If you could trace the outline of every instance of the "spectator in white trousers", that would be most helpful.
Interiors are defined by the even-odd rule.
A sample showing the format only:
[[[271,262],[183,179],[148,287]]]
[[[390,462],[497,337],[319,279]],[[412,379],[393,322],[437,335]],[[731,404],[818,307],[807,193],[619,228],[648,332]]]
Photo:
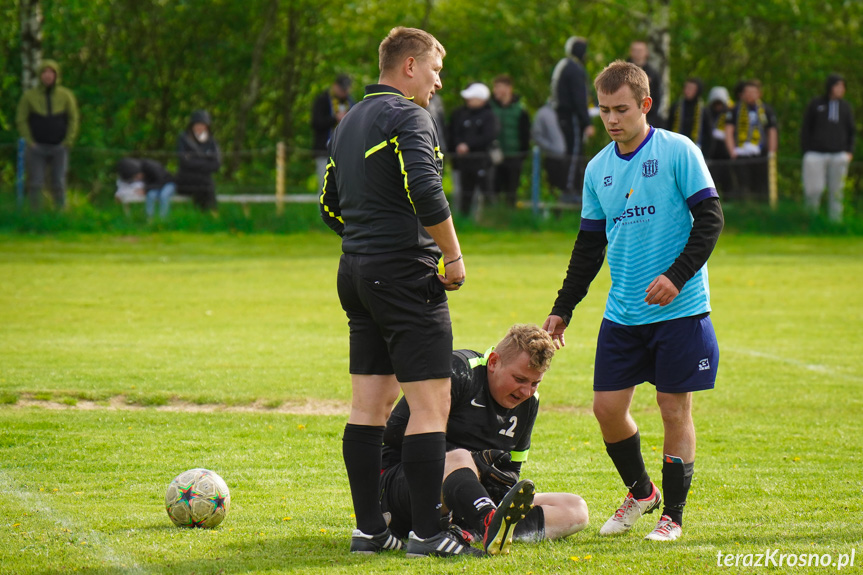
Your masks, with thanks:
[[[815,98],[809,103],[803,120],[801,134],[801,148],[803,152],[802,173],[806,205],[813,212],[817,213],[820,209],[822,198],[825,188],[828,192],[828,215],[832,221],[841,221],[843,209],[843,192],[849,165],[852,159],[855,145],[855,128],[852,109],[849,103],[843,99],[846,89],[844,78],[836,73],[827,77],[825,94]]]

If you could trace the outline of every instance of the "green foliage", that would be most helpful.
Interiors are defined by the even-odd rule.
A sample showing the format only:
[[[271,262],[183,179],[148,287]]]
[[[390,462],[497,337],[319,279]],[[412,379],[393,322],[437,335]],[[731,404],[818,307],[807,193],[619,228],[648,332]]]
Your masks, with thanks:
[[[765,99],[776,108],[780,123],[780,154],[797,158],[800,117],[809,99],[821,92],[826,74],[839,71],[848,77],[848,98],[858,111],[863,109],[863,86],[856,82],[857,58],[846,39],[858,37],[863,19],[863,3],[844,0],[779,0],[690,2],[682,0],[563,2],[557,0],[468,2],[453,0],[373,0],[362,2],[251,0],[240,2],[200,0],[43,0],[45,57],[53,57],[63,64],[63,82],[76,92],[82,111],[81,136],[71,158],[70,179],[82,187],[113,183],[115,161],[124,154],[135,153],[155,157],[173,168],[176,139],[194,108],[208,108],[213,115],[215,134],[227,158],[218,180],[247,192],[262,186],[272,189],[275,142],[285,141],[290,150],[289,181],[308,192],[313,186],[313,163],[306,152],[311,142],[310,109],[314,96],[328,86],[337,73],[346,72],[355,77],[354,96],[361,97],[363,85],[377,80],[377,44],[394,25],[423,26],[440,37],[447,49],[442,97],[449,111],[461,103],[457,92],[471,80],[489,81],[499,73],[511,73],[528,109],[535,111],[547,98],[551,71],[562,55],[565,38],[574,34],[588,37],[587,69],[592,76],[614,58],[626,58],[631,39],[642,38],[665,4],[670,8],[670,76],[673,100],[687,75],[701,75],[707,87],[721,85],[731,88],[742,78],[759,77],[764,83]],[[6,2],[0,14],[0,186],[12,184],[15,171],[15,108],[20,95],[19,22],[16,3]],[[586,149],[591,154],[608,141],[601,129]]]

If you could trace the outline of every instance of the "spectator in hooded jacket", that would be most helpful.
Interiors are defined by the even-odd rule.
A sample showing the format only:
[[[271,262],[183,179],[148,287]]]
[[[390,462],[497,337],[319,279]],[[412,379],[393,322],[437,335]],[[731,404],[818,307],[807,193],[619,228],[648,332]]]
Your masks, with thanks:
[[[566,41],[564,58],[560,60],[553,71],[551,85],[551,103],[557,114],[566,145],[569,158],[564,194],[565,197],[580,198],[580,187],[577,182],[578,164],[582,140],[593,136],[595,131],[590,116],[588,102],[588,79],[584,63],[587,47],[587,40],[581,37],[573,36]]]
[[[470,213],[474,198],[477,190],[487,198],[491,200],[491,164],[490,151],[499,134],[499,128],[497,119],[489,104],[490,90],[484,83],[473,83],[460,93],[465,103],[454,111],[451,118],[451,143],[456,153],[455,162],[461,176],[461,192],[458,201],[458,207],[461,214],[466,215]]]
[[[812,212],[818,212],[824,190],[829,190],[828,213],[831,220],[838,221],[842,220],[843,204],[843,192],[849,165],[852,159],[855,146],[855,127],[852,108],[844,98],[846,87],[844,78],[837,74],[831,74],[827,79],[824,94],[811,100],[804,115],[801,133],[801,148],[804,154],[802,169],[806,205]]]
[[[56,61],[45,59],[38,68],[39,85],[24,92],[17,109],[16,122],[19,133],[26,143],[25,160],[27,176],[27,186],[31,209],[37,212],[40,208],[46,169],[51,168],[51,190],[55,206],[62,209],[65,205],[66,193],[66,180],[69,150],[78,132],[79,116],[75,95],[68,89],[60,85],[60,68]]]
[[[668,125],[670,130],[688,137],[704,152],[706,147],[709,143],[710,131],[710,118],[708,110],[701,98],[703,90],[703,83],[699,78],[691,77],[684,82],[682,97],[671,108]]]
[[[502,195],[509,206],[516,206],[517,192],[521,177],[523,161],[527,155],[530,145],[530,130],[531,126],[529,114],[522,104],[519,95],[515,94],[512,78],[504,74],[496,77],[493,81],[491,107],[497,118],[500,128],[498,140],[503,156],[502,162],[495,167],[493,176],[495,192]]]
[[[178,137],[178,152],[179,168],[176,178],[177,194],[191,196],[194,203],[201,211],[216,212],[217,204],[213,174],[221,168],[221,153],[212,133],[210,114],[205,110],[198,110],[192,113],[187,129]]]
[[[559,192],[565,189],[567,176],[568,161],[565,139],[556,114],[549,99],[536,113],[531,128],[531,137],[542,152],[542,164],[546,174],[548,182],[551,188]]]

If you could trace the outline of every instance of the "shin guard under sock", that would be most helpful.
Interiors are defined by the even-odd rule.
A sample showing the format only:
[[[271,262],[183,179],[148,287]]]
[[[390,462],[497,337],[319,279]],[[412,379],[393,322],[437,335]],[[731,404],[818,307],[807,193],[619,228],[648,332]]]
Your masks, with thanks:
[[[674,521],[682,526],[682,519],[683,511],[691,484],[694,470],[694,462],[688,463],[683,463],[682,459],[674,456],[665,455],[662,471],[663,479],[662,483],[664,499],[663,515],[667,515]]]

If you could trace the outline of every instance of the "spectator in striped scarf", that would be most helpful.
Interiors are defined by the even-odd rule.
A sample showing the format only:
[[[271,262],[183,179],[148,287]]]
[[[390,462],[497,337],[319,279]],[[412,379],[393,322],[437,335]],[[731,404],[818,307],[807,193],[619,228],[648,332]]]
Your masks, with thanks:
[[[737,180],[737,195],[745,198],[754,197],[766,197],[768,192],[768,157],[778,150],[778,138],[777,121],[774,111],[761,100],[761,83],[756,80],[749,80],[742,83],[739,102],[729,110],[726,121],[726,143]]]
[[[670,111],[669,126],[672,131],[687,136],[703,151],[709,143],[710,131],[710,119],[708,111],[701,98],[703,90],[703,83],[699,78],[691,77],[684,82],[682,97],[674,104]]]

